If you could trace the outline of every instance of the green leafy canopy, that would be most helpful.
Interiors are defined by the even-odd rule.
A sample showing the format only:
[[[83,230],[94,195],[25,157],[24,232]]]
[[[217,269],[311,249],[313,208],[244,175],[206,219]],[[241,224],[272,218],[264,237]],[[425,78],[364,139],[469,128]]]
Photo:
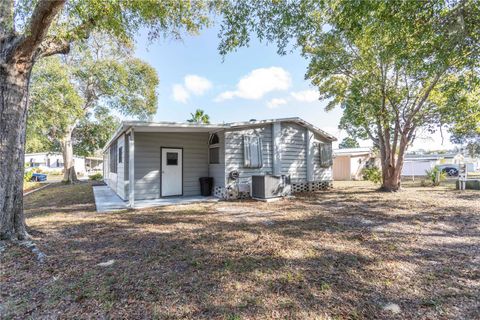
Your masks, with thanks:
[[[101,148],[118,124],[117,116],[121,115],[147,119],[156,112],[157,104],[156,88],[159,81],[155,70],[148,64],[132,56],[128,48],[117,48],[118,43],[105,36],[92,37],[89,42],[74,46],[74,50],[67,56],[62,58],[56,56],[43,59],[38,62],[33,72],[31,90],[31,100],[28,119],[27,150],[34,151],[58,149],[58,141],[73,133],[74,149],[84,155],[88,155]]]
[[[302,54],[309,62],[306,77],[318,88],[321,98],[328,101],[327,110],[337,107],[344,109],[340,124],[352,137],[369,138],[380,149],[384,182],[390,180],[391,186],[387,189],[397,189],[405,152],[415,139],[420,128],[432,131],[443,125],[453,126],[454,119],[461,115],[469,117],[474,107],[465,95],[477,91],[480,62],[480,3],[476,0],[437,1],[365,0],[360,1],[342,0],[251,1],[243,0],[228,3],[224,10],[225,14],[220,35],[221,39],[220,52],[225,54],[241,46],[248,45],[251,33],[256,34],[261,40],[276,42],[280,54],[286,53],[289,43],[300,49]]]

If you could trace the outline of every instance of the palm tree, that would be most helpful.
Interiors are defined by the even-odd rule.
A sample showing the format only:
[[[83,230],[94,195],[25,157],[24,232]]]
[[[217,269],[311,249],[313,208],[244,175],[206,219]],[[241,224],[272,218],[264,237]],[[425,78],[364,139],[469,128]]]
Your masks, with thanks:
[[[199,109],[198,109],[194,112],[196,113],[191,113],[191,119],[186,120],[191,123],[198,123],[209,124],[210,122],[209,117],[203,110]]]

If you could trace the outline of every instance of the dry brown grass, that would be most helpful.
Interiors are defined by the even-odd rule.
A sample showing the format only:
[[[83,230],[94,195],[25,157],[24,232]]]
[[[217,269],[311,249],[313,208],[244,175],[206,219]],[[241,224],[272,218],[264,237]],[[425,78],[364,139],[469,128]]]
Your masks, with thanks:
[[[23,192],[25,193],[33,190],[38,188],[42,186],[43,185],[39,182],[28,181],[24,181],[23,186]]]
[[[387,318],[433,318],[471,319],[480,317],[480,193],[475,191],[457,192],[449,187],[431,188],[412,187],[398,193],[377,193],[369,183],[337,184],[334,190],[268,204],[248,201],[182,206],[104,214],[95,213],[90,185],[86,183],[72,186],[52,186],[26,197],[27,221],[38,245],[49,257],[44,264],[39,264],[28,250],[11,243],[1,255],[1,297],[3,318],[149,318],[170,319],[174,318],[241,319],[267,318],[338,319]],[[395,315],[382,309],[386,303],[397,303],[401,308],[401,314]],[[113,266],[101,267],[96,264],[115,259]]]

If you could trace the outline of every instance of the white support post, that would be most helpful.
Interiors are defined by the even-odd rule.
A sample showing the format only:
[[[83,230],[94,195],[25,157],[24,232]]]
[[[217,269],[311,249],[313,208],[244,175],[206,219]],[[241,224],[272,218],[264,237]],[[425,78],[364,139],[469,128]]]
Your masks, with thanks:
[[[134,147],[134,131],[132,128],[130,132],[130,137],[128,142],[129,144],[129,193],[128,197],[129,201],[129,206],[130,208],[134,208],[135,198],[135,181],[134,176],[135,178],[134,171],[135,166]]]
[[[281,123],[279,122],[273,122],[272,126],[272,130],[273,152],[273,175],[281,175]]]
[[[309,182],[313,182],[314,180],[314,155],[315,151],[314,138],[314,134],[311,130],[307,130],[306,135],[306,150],[307,172],[307,181]]]

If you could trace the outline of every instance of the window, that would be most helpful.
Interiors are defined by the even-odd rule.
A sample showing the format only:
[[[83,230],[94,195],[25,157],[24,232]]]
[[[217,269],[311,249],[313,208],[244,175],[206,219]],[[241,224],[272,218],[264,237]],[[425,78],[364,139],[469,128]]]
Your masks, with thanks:
[[[209,164],[220,164],[220,145],[219,147],[220,140],[218,134],[215,133],[210,136],[209,143]]]
[[[333,162],[332,155],[332,147],[331,143],[321,143],[320,146],[320,166],[324,168],[332,166]]]
[[[117,173],[117,143],[115,140],[110,147],[110,160],[109,158],[110,166],[110,172],[113,173]]]
[[[244,167],[249,168],[260,168],[263,166],[262,145],[262,141],[260,137],[256,136],[244,136]]]
[[[219,164],[220,162],[220,148],[218,147],[211,147],[209,150],[209,163],[212,164]]]
[[[176,152],[167,152],[166,155],[166,165],[170,166],[170,165],[174,166],[178,165],[178,153]]]
[[[209,141],[209,145],[214,145],[220,143],[218,134],[214,133],[215,134],[212,134]]]
[[[121,148],[118,148],[118,163],[122,163],[123,161],[123,147],[119,147]]]

